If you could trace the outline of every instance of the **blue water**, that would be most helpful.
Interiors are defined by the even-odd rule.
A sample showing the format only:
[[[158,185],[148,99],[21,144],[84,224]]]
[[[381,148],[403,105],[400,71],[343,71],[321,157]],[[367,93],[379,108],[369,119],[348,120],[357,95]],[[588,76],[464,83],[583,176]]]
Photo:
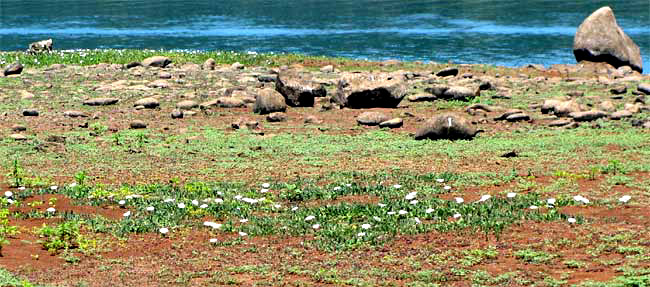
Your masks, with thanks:
[[[19,0],[0,0],[0,50],[24,50],[29,42],[52,37],[57,49],[133,48],[254,51],[259,52],[293,52],[319,55],[340,56],[376,60],[392,59],[466,63],[484,63],[509,66],[518,66],[529,63],[551,64],[575,62],[572,52],[572,41],[577,28],[585,17],[602,6],[608,5],[613,8],[619,23],[640,47],[645,64],[650,66],[650,0],[584,1],[537,0],[523,1],[464,0],[457,1],[333,0],[270,1],[266,0],[212,1],[204,0],[164,1],[122,0],[53,0],[49,1]]]

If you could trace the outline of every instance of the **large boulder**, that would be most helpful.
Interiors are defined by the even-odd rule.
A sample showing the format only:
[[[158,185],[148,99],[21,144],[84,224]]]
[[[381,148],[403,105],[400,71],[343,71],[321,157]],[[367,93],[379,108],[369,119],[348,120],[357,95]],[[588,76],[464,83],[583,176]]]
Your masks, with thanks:
[[[379,125],[380,123],[385,122],[391,119],[389,116],[379,112],[365,112],[359,115],[358,115],[356,119],[358,124],[362,125],[373,126]]]
[[[270,88],[266,88],[261,90],[257,95],[253,111],[259,114],[268,114],[276,112],[285,112],[287,107],[284,97],[278,92]]]
[[[170,64],[172,62],[168,57],[160,56],[155,56],[144,59],[141,63],[142,65],[146,67],[159,67],[163,68]]]
[[[13,75],[17,75],[22,73],[24,66],[20,63],[16,62],[6,67],[3,72],[5,76]]]
[[[629,66],[638,72],[642,72],[642,60],[639,48],[629,36],[619,27],[611,7],[602,7],[585,19],[579,27],[574,38],[573,51],[577,61],[606,62],[617,68],[623,66]]]
[[[402,80],[390,74],[347,74],[337,83],[337,90],[334,99],[341,106],[355,109],[370,108],[396,108],[406,95],[406,88]]]
[[[275,83],[276,83],[276,89],[285,99],[286,104],[293,107],[312,107],[315,101],[314,97],[322,97],[326,96],[326,90],[324,86],[311,80],[308,75],[292,74],[282,74],[277,76]]]
[[[467,119],[455,114],[448,113],[436,116],[425,122],[425,124],[416,132],[415,137],[416,140],[427,139],[437,140],[441,139],[456,140],[471,140],[478,132]]]

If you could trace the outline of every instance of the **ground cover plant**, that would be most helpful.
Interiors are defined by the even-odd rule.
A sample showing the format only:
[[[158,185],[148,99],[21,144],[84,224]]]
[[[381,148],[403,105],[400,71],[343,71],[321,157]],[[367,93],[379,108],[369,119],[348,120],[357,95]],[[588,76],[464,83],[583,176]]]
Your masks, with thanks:
[[[595,68],[572,66],[545,69],[427,63],[375,62],[308,56],[225,52],[96,50],[90,51],[59,51],[49,54],[0,53],[0,63],[23,62],[27,69],[18,76],[0,77],[1,181],[0,216],[0,286],[108,286],[226,286],[647,286],[650,267],[648,220],[650,197],[650,135],[642,125],[649,118],[637,86],[650,82],[646,75],[601,73]],[[341,75],[349,72],[371,75],[390,73],[404,78],[408,96],[424,93],[436,85],[491,86],[470,101],[403,101],[395,108],[369,109],[403,119],[403,125],[394,129],[359,125],[356,120],[365,110],[330,107]],[[272,76],[290,70],[308,74],[324,85],[329,96],[310,107],[287,107],[285,122],[266,121],[266,115],[254,114],[252,106],[205,106],[211,99],[256,94],[262,89],[276,87]],[[558,127],[549,124],[564,117],[540,113],[540,105],[549,98],[567,97],[591,109],[608,100],[619,110],[636,102],[639,110],[621,121],[605,118]],[[413,136],[427,118],[447,111],[462,115],[483,132],[471,140],[414,140]],[[123,66],[156,55],[168,56],[174,65],[164,68]],[[522,109],[531,119],[523,121],[501,121],[496,118],[512,109]],[[116,104],[94,106],[83,103],[99,97],[117,98]],[[137,107],[134,102],[151,96],[160,103],[155,108]],[[460,69],[457,76],[439,77],[434,74],[447,66]],[[623,85],[628,90],[613,99],[610,89]],[[209,58],[216,60],[214,69],[200,67]],[[197,101],[197,106],[179,109],[182,101]],[[146,128],[131,128],[134,121],[145,122]],[[79,111],[84,116],[70,117],[64,112]],[[38,110],[38,116],[25,116],[28,109]],[[183,118],[169,116],[180,109]]]

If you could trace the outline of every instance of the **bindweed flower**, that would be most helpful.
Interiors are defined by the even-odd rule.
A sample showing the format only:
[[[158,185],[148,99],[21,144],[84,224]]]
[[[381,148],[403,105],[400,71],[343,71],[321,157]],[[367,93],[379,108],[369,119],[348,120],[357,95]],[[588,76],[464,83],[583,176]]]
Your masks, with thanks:
[[[314,229],[319,229],[320,228],[320,224],[313,224],[312,227]]]
[[[240,219],[239,221],[240,223],[244,223],[248,222],[248,219]]]
[[[178,203],[177,207],[181,209],[184,209],[186,207],[184,203]]]
[[[556,201],[556,199],[554,198],[551,198],[547,199],[547,204],[550,205],[555,205]]]
[[[420,201],[416,200],[411,200],[409,203],[412,205],[418,205],[416,204]]]
[[[4,193],[5,197],[9,198],[13,196],[13,192],[9,191],[7,191]]]
[[[393,188],[398,189],[399,189],[403,186],[399,184],[395,184],[394,186],[393,184]]]
[[[45,210],[49,213],[53,213],[57,210],[55,208],[51,207],[49,208],[48,208]]]
[[[281,208],[281,204],[276,204],[273,206],[277,209]]]
[[[403,210],[399,210],[398,213],[400,215],[404,215],[408,213],[407,211]]]
[[[263,183],[262,186],[264,188],[270,188],[270,184],[268,183]]]
[[[417,194],[417,192],[412,192],[408,193],[405,197],[406,200],[412,200],[416,198]]]
[[[415,217],[414,220],[416,223],[417,224],[421,224],[421,220],[417,217]]]
[[[58,186],[51,186],[50,189],[54,191],[58,189]]]
[[[208,207],[208,205],[206,204],[201,204],[199,207],[199,208],[204,209]]]
[[[386,207],[387,205],[382,203],[378,203],[378,206],[381,207]]]
[[[123,206],[127,203],[126,202],[125,200],[121,200],[117,203],[121,206]]]
[[[129,217],[131,215],[131,211],[128,211],[124,213],[123,216],[124,217]]]
[[[199,204],[198,200],[192,200],[191,203],[196,206],[200,205]]]
[[[23,191],[27,188],[23,186],[22,186],[17,189]]]
[[[244,197],[240,195],[236,195],[234,198],[237,200],[240,200]]]
[[[209,242],[213,244],[215,244],[219,242],[220,241],[216,238],[213,238],[209,239]]]
[[[7,201],[9,204],[13,204],[14,202],[15,201],[11,199],[7,199]]]
[[[351,184],[346,184],[347,187],[351,187],[353,185]]]
[[[155,210],[156,209],[152,206],[150,206],[146,208],[146,212],[147,211],[151,212]]]
[[[268,193],[269,191],[269,189],[264,188],[259,191],[262,193]]]
[[[442,188],[447,191],[451,190],[452,187],[450,186],[446,185]]]
[[[299,209],[297,208],[299,207],[295,206],[291,208],[291,211],[296,211]]]
[[[510,192],[506,194],[507,198],[512,198],[516,197],[517,194],[513,192]]]
[[[371,228],[371,225],[369,224],[363,224],[362,223],[361,228],[366,230]]]
[[[390,211],[386,213],[389,215],[394,215],[397,213],[393,211]]]
[[[339,186],[337,186],[332,189],[335,191],[341,190],[341,187]]]
[[[570,218],[568,218],[567,221],[572,224],[576,223],[576,219],[572,217]]]
[[[357,235],[357,237],[362,237],[366,235],[366,233],[364,232],[359,232]]]
[[[464,199],[460,197],[456,197],[455,199],[456,203],[460,204],[464,202]]]
[[[457,213],[456,212],[453,216],[454,219],[458,219],[461,218],[461,214]]]
[[[213,228],[214,229],[220,229],[222,226],[223,225],[218,223],[207,221],[203,223],[204,226]]]
[[[478,202],[482,202],[486,201],[491,198],[491,195],[483,195],[478,201]]]
[[[169,229],[165,227],[163,227],[159,229],[159,232],[164,235],[166,235],[169,231]]]
[[[585,203],[583,204],[588,204],[590,201],[586,198],[580,195],[577,195],[573,197],[574,200],[580,202]]]
[[[316,218],[314,217],[316,216],[310,215],[308,216],[303,220],[308,221],[310,221]]]
[[[631,196],[627,195],[622,196],[620,199],[619,197],[619,202],[626,203],[631,199]]]
[[[219,198],[215,198],[217,199],[214,199],[214,202],[218,204],[225,202],[222,200],[224,199]]]
[[[441,178],[439,178],[435,180],[437,181],[435,182],[442,183],[445,181],[445,180]]]
[[[528,208],[533,210],[538,209],[538,206],[532,205]]]
[[[434,212],[434,209],[433,208],[429,208],[425,210],[425,213],[429,214]]]
[[[240,232],[242,231],[238,232],[239,236],[243,237],[249,235],[245,232]]]
[[[376,221],[380,222],[381,220],[381,218],[377,216],[373,216],[373,219]]]
[[[168,198],[164,200],[164,203],[170,203],[175,201],[176,200],[172,198]]]
[[[76,187],[78,185],[76,184],[78,183],[74,182],[68,185],[68,186],[72,188]]]

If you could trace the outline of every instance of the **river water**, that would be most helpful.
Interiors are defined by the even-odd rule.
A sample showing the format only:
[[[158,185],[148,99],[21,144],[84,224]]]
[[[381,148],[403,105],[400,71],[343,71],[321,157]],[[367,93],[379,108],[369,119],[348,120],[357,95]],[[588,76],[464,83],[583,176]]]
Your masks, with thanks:
[[[554,0],[459,0],[452,1],[392,0],[306,0],[292,1],[270,0],[175,0],[155,1],[133,0],[56,0],[52,1],[32,0],[0,0],[0,50],[24,50],[29,42],[52,37],[57,49],[133,48],[248,51],[281,53],[288,52],[378,60],[391,59],[465,63],[483,63],[510,66],[518,66],[529,63],[550,64],[575,62],[572,52],[573,37],[578,26],[590,13],[605,5],[612,7],[622,28],[640,46],[645,64],[650,66],[650,0],[580,0],[576,1]]]

